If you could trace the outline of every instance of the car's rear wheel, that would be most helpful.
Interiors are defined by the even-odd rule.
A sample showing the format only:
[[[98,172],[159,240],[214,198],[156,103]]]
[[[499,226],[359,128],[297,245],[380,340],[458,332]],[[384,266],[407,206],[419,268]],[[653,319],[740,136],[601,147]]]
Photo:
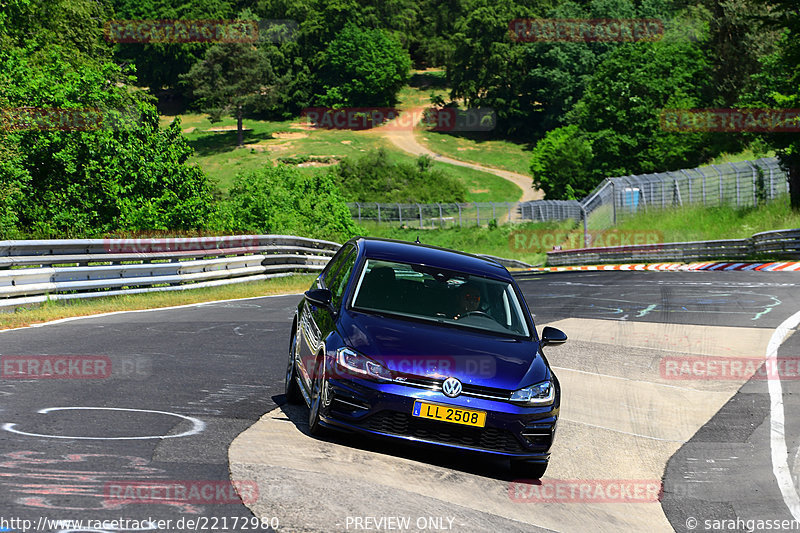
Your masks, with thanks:
[[[322,436],[326,433],[326,429],[321,423],[321,412],[324,407],[330,403],[329,397],[330,393],[328,383],[325,374],[324,354],[320,356],[315,366],[314,373],[312,379],[312,385],[310,397],[311,401],[309,416],[309,433],[317,437]]]
[[[296,330],[292,335],[289,348],[289,353],[287,370],[285,380],[285,394],[287,402],[291,404],[299,404],[303,403],[303,398],[296,377],[295,360],[297,333]]]
[[[511,460],[511,469],[512,473],[516,478],[523,479],[538,479],[544,476],[548,463],[546,462],[534,462],[523,460]]]

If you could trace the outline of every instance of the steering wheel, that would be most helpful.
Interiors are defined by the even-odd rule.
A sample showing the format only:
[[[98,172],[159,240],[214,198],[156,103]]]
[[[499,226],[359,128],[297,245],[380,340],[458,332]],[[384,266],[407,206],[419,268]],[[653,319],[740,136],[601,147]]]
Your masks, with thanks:
[[[458,318],[468,317],[469,316],[476,315],[483,316],[492,320],[495,320],[492,316],[485,312],[481,310],[475,310],[464,313],[458,316]]]

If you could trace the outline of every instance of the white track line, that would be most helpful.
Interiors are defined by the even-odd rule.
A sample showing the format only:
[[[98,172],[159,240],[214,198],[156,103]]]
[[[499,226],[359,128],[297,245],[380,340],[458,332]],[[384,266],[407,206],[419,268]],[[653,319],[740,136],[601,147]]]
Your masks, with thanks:
[[[640,380],[619,376],[581,370],[565,367],[551,366],[551,368],[560,372],[562,371],[573,372],[588,375],[596,376],[604,378],[621,380],[626,381],[660,387],[670,388],[692,392],[697,392],[709,394],[723,394],[728,395],[728,393],[724,391],[709,391],[701,389],[679,386],[644,380]]]
[[[206,301],[172,306],[129,310],[125,310],[101,313],[84,315],[63,318],[41,323],[37,323],[16,328],[0,329],[0,334],[23,329],[36,328],[79,320],[98,318],[127,313],[139,313],[170,310],[201,306],[210,304],[250,300],[264,298],[273,298],[287,296],[302,296],[302,293],[286,293],[282,294],[278,294],[248,297]]]
[[[786,442],[784,409],[781,384],[779,374],[773,379],[768,379],[768,385],[770,400],[770,442],[773,471],[785,503],[795,520],[800,521],[800,497],[794,485],[788,463],[788,451]],[[800,310],[780,324],[773,334],[768,345],[765,357],[767,364],[777,368],[777,352],[786,335],[800,323]]]

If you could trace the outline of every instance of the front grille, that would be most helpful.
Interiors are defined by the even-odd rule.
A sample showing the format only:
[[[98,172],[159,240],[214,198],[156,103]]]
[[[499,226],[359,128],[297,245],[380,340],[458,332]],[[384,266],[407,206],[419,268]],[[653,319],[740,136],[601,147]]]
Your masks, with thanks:
[[[513,453],[523,452],[527,451],[511,432],[488,427],[476,428],[418,418],[405,413],[382,411],[370,417],[365,423],[365,427],[371,430],[395,435],[408,436],[435,442],[458,445],[494,451]]]
[[[486,387],[467,384],[463,384],[462,395],[466,396],[484,398],[496,400],[508,401],[510,397],[510,393],[505,390]],[[443,380],[439,379],[422,378],[408,375],[399,375],[394,381],[402,384],[441,392]]]

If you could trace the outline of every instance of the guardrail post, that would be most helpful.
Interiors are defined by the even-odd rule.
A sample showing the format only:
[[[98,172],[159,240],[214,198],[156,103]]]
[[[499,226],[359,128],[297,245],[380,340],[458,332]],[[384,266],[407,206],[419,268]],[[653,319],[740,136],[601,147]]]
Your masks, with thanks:
[[[398,207],[398,211],[399,221],[401,224],[402,226],[402,209],[401,204],[398,203],[397,205]]]
[[[480,226],[480,208],[479,204],[476,203],[477,211],[477,225]]]
[[[381,210],[380,203],[377,203],[378,217],[378,221],[380,224],[381,220]]]
[[[422,208],[420,204],[419,203],[415,204],[417,205],[419,212],[419,219],[420,229],[423,229],[423,219]]]
[[[356,202],[356,205],[358,209],[358,218],[360,224],[362,222],[361,211],[361,207],[360,203]]]
[[[438,208],[439,212],[440,226],[440,230],[443,226],[443,213],[441,205],[437,202],[436,204]]]
[[[462,227],[462,211],[461,204],[456,204],[458,208],[459,216],[459,227]]]
[[[512,219],[511,212],[511,203],[507,202],[506,203],[508,211],[508,220],[506,220],[510,223]]]

